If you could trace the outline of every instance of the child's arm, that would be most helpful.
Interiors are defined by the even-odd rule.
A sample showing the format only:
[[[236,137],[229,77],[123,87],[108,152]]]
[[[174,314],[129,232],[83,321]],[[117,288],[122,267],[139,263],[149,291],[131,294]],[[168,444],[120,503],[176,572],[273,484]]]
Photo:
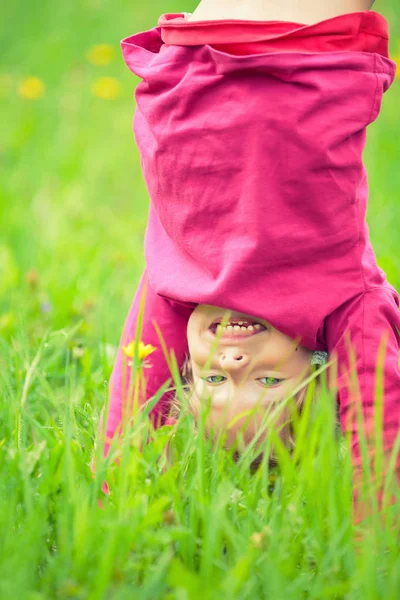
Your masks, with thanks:
[[[152,366],[143,369],[146,380],[146,394],[139,399],[140,406],[155,395],[159,389],[171,376],[168,366],[163,353],[157,333],[151,321],[155,320],[162,334],[169,352],[173,349],[179,366],[183,364],[188,349],[186,330],[189,317],[193,309],[171,302],[156,294],[149,283],[146,270],[143,274],[137,291],[126,320],[120,342],[117,356],[110,381],[109,406],[106,427],[106,436],[104,452],[107,456],[110,442],[121,430],[124,414],[128,420],[132,416],[133,404],[133,394],[130,388],[131,370],[127,365],[128,359],[122,348],[136,339],[136,331],[143,288],[146,287],[146,291],[142,330],[140,338],[146,345],[150,344],[157,349],[145,360]],[[163,422],[168,414],[171,392],[163,396],[151,413],[156,423]]]
[[[329,352],[337,356],[339,405],[341,426],[343,431],[351,434],[351,445],[354,469],[355,500],[358,496],[358,488],[361,483],[364,468],[358,430],[356,410],[360,397],[364,421],[364,428],[368,450],[368,460],[371,466],[374,482],[379,474],[374,472],[377,440],[375,438],[375,420],[376,400],[380,399],[383,405],[382,430],[383,457],[381,466],[375,463],[383,477],[376,490],[380,497],[387,474],[390,457],[400,430],[400,371],[399,367],[400,325],[399,298],[395,291],[388,286],[370,289],[366,293],[336,310],[326,321],[326,333]],[[400,460],[398,455],[395,463],[397,475],[400,479]],[[349,359],[348,338],[351,338],[352,348]],[[380,367],[382,374],[375,375]],[[383,390],[378,384],[383,380]],[[386,349],[384,361],[382,352]],[[360,521],[361,514],[355,516]]]

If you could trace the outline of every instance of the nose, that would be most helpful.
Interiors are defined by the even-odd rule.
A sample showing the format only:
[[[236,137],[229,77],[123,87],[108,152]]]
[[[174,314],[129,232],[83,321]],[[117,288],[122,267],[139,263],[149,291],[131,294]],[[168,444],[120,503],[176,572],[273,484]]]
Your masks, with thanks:
[[[228,372],[235,371],[235,372],[240,371],[247,367],[250,361],[250,358],[247,354],[240,350],[230,349],[225,349],[223,353],[220,354],[220,360],[221,368]]]

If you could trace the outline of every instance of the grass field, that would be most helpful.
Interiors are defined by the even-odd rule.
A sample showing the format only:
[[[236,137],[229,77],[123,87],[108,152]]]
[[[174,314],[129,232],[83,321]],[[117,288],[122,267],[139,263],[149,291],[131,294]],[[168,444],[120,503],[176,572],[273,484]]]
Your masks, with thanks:
[[[154,26],[160,13],[194,9],[193,1],[151,2],[151,8],[121,0],[76,0],[62,4],[44,0],[36,6],[18,1],[1,7],[0,110],[5,117],[0,132],[0,598],[36,600],[47,598],[106,599],[198,599],[230,598],[398,600],[400,587],[400,556],[397,530],[375,518],[355,551],[351,514],[350,460],[344,443],[334,436],[332,401],[320,403],[309,432],[299,423],[299,447],[294,459],[282,452],[280,474],[261,469],[249,478],[250,453],[235,464],[225,451],[210,448],[200,434],[194,438],[191,418],[184,417],[171,443],[176,453],[171,465],[157,459],[171,439],[171,427],[151,435],[144,420],[125,436],[118,469],[115,464],[101,465],[95,480],[90,471],[100,410],[106,399],[107,386],[121,330],[143,266],[143,242],[148,200],[131,131],[134,79],[123,63],[119,49],[120,38]],[[400,82],[398,78],[384,101],[382,116],[370,129],[366,154],[371,190],[368,220],[377,258],[392,284],[400,290],[400,216],[399,121]],[[400,11],[395,0],[376,3],[391,23],[393,56],[400,55]],[[100,488],[105,473],[113,491],[99,508]],[[142,452],[143,436],[149,436]]]

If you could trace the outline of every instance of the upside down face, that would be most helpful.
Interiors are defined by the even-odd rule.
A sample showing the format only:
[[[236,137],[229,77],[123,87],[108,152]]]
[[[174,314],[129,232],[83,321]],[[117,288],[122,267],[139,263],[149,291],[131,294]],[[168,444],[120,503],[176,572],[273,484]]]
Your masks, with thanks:
[[[193,379],[193,392],[191,400],[191,409],[198,414],[203,402],[211,397],[210,410],[206,426],[208,431],[226,428],[228,446],[233,444],[240,430],[247,444],[259,430],[267,410],[276,407],[295,390],[310,371],[311,352],[275,329],[266,320],[222,308],[199,304],[193,312],[188,322],[187,333]],[[275,421],[276,426],[282,426],[285,419],[284,412]],[[215,350],[210,360],[213,346]],[[239,417],[246,411],[247,415]]]

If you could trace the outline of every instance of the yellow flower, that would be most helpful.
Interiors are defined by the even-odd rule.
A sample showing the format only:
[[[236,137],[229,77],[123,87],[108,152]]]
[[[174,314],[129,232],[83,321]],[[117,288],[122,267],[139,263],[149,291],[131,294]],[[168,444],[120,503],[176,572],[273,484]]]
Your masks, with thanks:
[[[142,341],[139,341],[138,350],[138,358],[140,362],[146,358],[157,349],[150,344],[145,345]],[[136,342],[131,342],[126,346],[122,346],[124,354],[130,358],[133,358],[135,354]]]
[[[99,44],[90,48],[86,55],[87,60],[92,64],[99,66],[103,66],[107,65],[111,63],[115,57],[115,48],[108,44]]]
[[[44,94],[45,90],[45,86],[42,80],[36,77],[27,77],[21,81],[18,87],[18,92],[21,97],[28,99],[36,99],[41,98]]]
[[[92,85],[91,89],[93,95],[99,98],[104,99],[114,99],[119,96],[121,87],[119,81],[112,77],[102,77],[95,80]]]

